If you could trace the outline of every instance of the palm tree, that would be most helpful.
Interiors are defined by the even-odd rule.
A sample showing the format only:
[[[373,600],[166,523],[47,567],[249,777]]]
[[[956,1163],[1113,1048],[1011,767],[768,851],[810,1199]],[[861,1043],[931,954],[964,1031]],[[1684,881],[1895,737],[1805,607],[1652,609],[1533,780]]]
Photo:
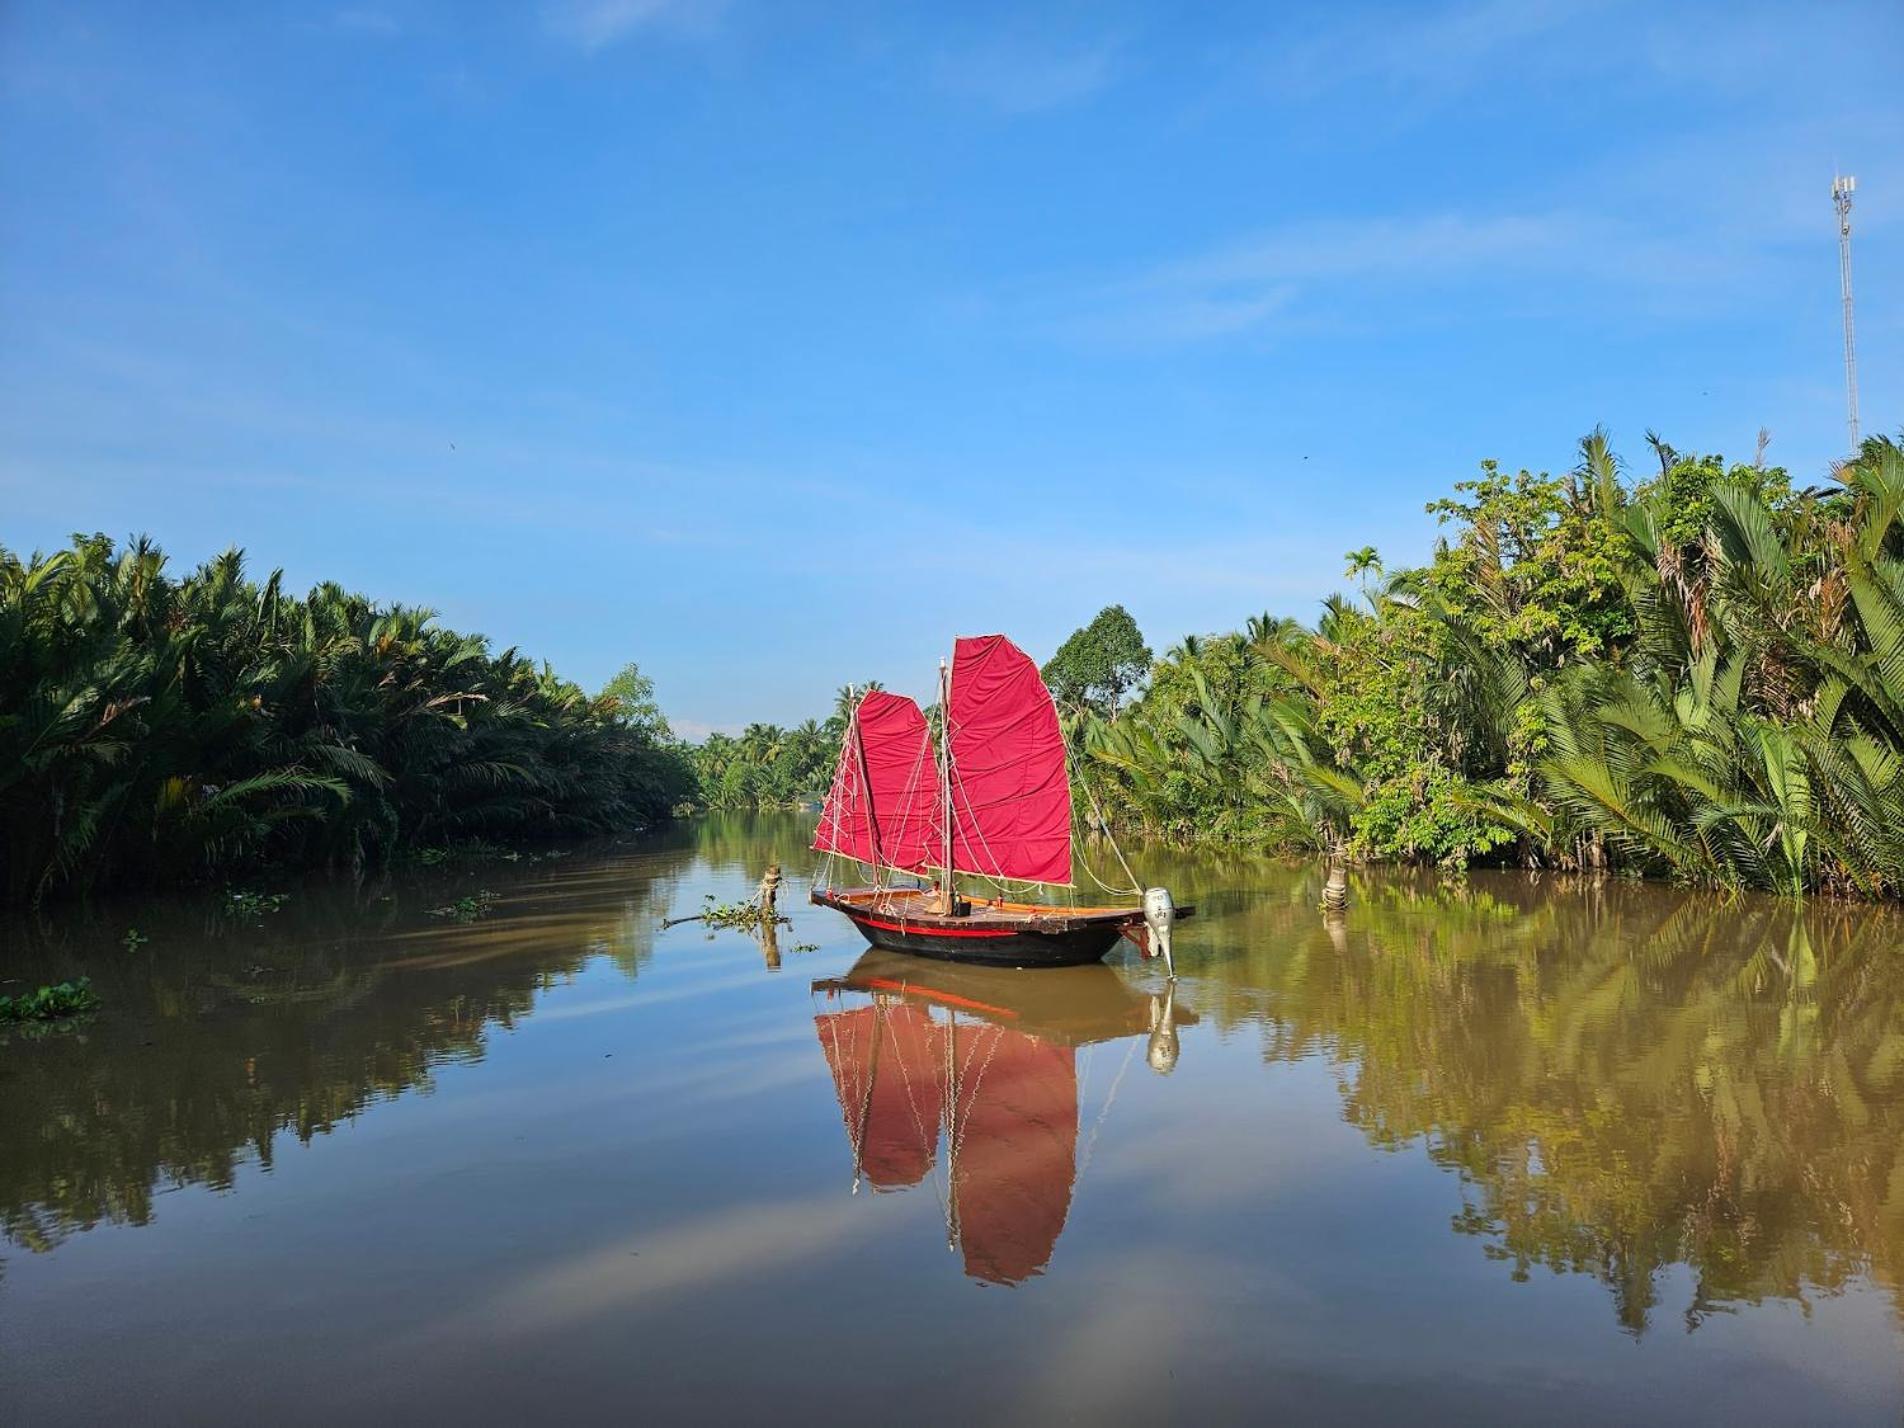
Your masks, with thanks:
[[[380,861],[415,841],[593,832],[663,815],[688,787],[680,753],[618,722],[613,701],[597,700],[512,651],[492,656],[482,639],[440,629],[428,610],[377,606],[334,585],[320,585],[300,601],[286,595],[279,574],[254,584],[234,550],[175,580],[156,546],[139,539],[121,550],[97,536],[49,557],[0,553],[0,838],[8,849],[0,892],[10,902],[115,883],[232,875],[263,864]]]

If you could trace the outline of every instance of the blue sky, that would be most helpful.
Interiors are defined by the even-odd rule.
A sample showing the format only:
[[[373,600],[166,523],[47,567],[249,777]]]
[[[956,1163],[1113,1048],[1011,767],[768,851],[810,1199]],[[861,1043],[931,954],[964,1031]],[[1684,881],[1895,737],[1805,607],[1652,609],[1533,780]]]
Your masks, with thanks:
[[[1394,562],[1425,556],[1435,528],[1421,508],[1486,458],[1558,470],[1597,421],[1639,470],[1648,426],[1682,447],[1748,457],[1763,424],[1775,458],[1814,480],[1845,447],[1832,170],[1854,172],[1862,401],[1867,430],[1904,425],[1904,6],[1611,3],[927,5],[746,0],[553,0],[553,4],[103,5],[6,0],[0,34],[0,544],[49,548],[76,530],[155,534],[183,567],[234,543],[301,584],[328,577],[520,646],[591,686],[636,658],[686,731],[820,714],[848,678],[925,693],[952,634],[1004,629],[1041,656],[1105,602],[1125,602],[1157,648],[1263,610],[1306,616],[1341,581],[1342,551],[1373,542]]]

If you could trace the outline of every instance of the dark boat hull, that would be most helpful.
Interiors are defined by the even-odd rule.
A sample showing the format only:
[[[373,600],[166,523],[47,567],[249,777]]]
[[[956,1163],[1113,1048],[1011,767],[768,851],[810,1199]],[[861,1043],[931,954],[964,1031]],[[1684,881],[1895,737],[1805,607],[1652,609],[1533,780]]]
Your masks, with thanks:
[[[1067,967],[1100,962],[1122,935],[1117,926],[1090,925],[1059,932],[1028,930],[930,929],[915,923],[893,923],[865,914],[845,913],[872,946],[952,962],[1012,967]]]
[[[973,916],[953,918],[922,912],[913,907],[867,906],[853,899],[816,891],[811,898],[817,904],[834,908],[848,918],[872,946],[948,962],[1019,968],[1052,968],[1099,963],[1128,930],[1143,948],[1148,946],[1142,911],[1125,909],[1070,913],[1054,910],[1050,914],[1030,917],[989,914],[981,907]],[[1185,919],[1194,909],[1179,909],[1179,919]]]

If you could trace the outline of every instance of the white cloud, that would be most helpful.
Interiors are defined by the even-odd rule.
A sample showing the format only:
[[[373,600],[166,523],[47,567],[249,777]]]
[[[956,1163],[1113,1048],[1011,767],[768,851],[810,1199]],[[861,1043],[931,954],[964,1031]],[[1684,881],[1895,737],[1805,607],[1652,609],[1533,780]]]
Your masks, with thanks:
[[[1097,310],[1078,315],[1060,324],[1070,336],[1102,339],[1114,345],[1185,342],[1228,337],[1264,327],[1287,310],[1297,291],[1289,285],[1244,285],[1232,290],[1172,290],[1167,286],[1154,293],[1111,294],[1111,301]]]
[[[441,1327],[448,1332],[466,1331],[470,1325],[508,1324],[513,1331],[550,1332],[639,1304],[684,1298],[727,1280],[758,1275],[831,1252],[865,1224],[861,1202],[839,1193],[801,1201],[782,1200],[741,1205],[661,1230],[640,1232],[603,1245],[521,1278],[484,1304],[469,1307]]]
[[[1294,224],[1157,268],[1144,282],[1159,287],[1229,287],[1263,283],[1285,284],[1323,277],[1419,274],[1457,272],[1545,254],[1572,241],[1573,226],[1555,216],[1471,218],[1455,213],[1404,218],[1334,219]]]
[[[1541,311],[1618,291],[1627,301],[1663,304],[1682,310],[1707,302],[1735,300],[1740,285],[1765,266],[1765,255],[1748,239],[1680,229],[1667,231],[1596,211],[1557,210],[1490,216],[1447,214],[1315,220],[1289,224],[1113,279],[1069,284],[1044,279],[1016,305],[1027,326],[1060,338],[1094,343],[1163,344],[1231,338],[1268,331],[1287,333],[1339,330],[1366,320],[1370,297],[1380,294],[1387,326],[1445,313],[1452,295],[1485,296],[1495,310]]]
[[[382,11],[363,8],[346,8],[336,11],[331,18],[332,27],[337,31],[374,38],[395,38],[401,31],[401,27],[392,16]]]
[[[1378,21],[1365,14],[1289,32],[1272,40],[1266,71],[1273,88],[1287,97],[1302,98],[1350,83],[1431,95],[1453,93],[1479,79],[1504,51],[1548,36],[1593,10],[1604,9],[1611,0],[1472,0],[1452,6],[1423,6],[1386,14]]]
[[[677,719],[670,721],[675,733],[681,738],[696,743],[703,742],[710,736],[716,733],[732,736],[738,735],[744,726],[739,722],[717,723],[691,719]]]
[[[1081,43],[1003,35],[966,49],[941,56],[934,69],[935,78],[943,89],[976,100],[1007,115],[1029,114],[1084,101],[1110,86],[1119,75],[1124,42],[1119,37],[1101,37]]]
[[[545,8],[545,22],[550,33],[591,53],[620,42],[642,31],[660,27],[693,28],[709,23],[723,6],[725,0],[559,0]]]

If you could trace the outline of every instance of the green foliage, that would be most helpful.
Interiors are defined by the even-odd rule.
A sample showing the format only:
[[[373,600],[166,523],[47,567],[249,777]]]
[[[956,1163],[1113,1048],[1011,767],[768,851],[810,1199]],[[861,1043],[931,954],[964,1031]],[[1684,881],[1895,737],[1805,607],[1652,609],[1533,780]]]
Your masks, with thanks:
[[[758,899],[749,899],[736,903],[718,903],[713,893],[704,895],[702,912],[689,919],[701,921],[708,929],[728,929],[751,930],[761,925],[765,916]],[[776,922],[790,925],[788,918],[777,918]]]
[[[1510,652],[1535,667],[1549,668],[1617,647],[1632,629],[1620,578],[1626,542],[1615,520],[1620,487],[1598,431],[1583,441],[1583,461],[1570,478],[1558,478],[1521,471],[1509,478],[1493,461],[1483,462],[1480,479],[1455,484],[1460,497],[1431,502],[1426,510],[1458,528],[1454,539],[1441,541],[1419,583],[1448,622],[1475,633],[1491,649]]]
[[[1088,625],[1074,631],[1042,669],[1043,678],[1060,706],[1081,706],[1115,717],[1121,698],[1145,678],[1153,659],[1136,623],[1121,604],[1103,608]]]
[[[249,890],[227,889],[224,901],[224,912],[235,920],[256,922],[267,914],[279,911],[289,899],[289,895],[282,893],[267,894]]]
[[[785,808],[801,801],[821,798],[829,785],[850,711],[857,696],[881,687],[876,681],[841,691],[835,714],[823,723],[809,720],[790,730],[763,723],[750,724],[738,738],[715,732],[692,752],[698,779],[698,805],[708,811],[733,811],[750,808]]]
[[[254,583],[233,550],[179,580],[167,575],[163,552],[143,538],[123,548],[95,535],[51,556],[0,554],[0,903],[92,889],[231,876],[259,867],[379,864],[405,848],[467,838],[546,838],[608,831],[664,817],[694,778],[688,757],[642,709],[637,671],[627,687],[593,698],[512,650],[494,653],[483,638],[442,629],[428,610],[376,604],[327,583],[299,598],[284,591],[279,574]]]
[[[612,702],[614,719],[625,727],[639,732],[655,745],[664,745],[673,741],[673,732],[655,697],[653,681],[641,672],[637,663],[629,662],[604,687],[600,698]]]
[[[0,995],[0,1022],[53,1020],[94,1010],[100,1003],[87,978],[81,978],[43,987],[17,997]]]
[[[425,915],[459,923],[471,923],[485,916],[499,898],[493,891],[483,890],[474,894],[462,896],[447,904],[427,909]]]
[[[1714,516],[1720,490],[1730,487],[1748,489],[1768,504],[1775,506],[1790,495],[1789,478],[1783,468],[1740,464],[1727,465],[1721,456],[1682,455],[1655,439],[1654,448],[1661,460],[1661,474],[1637,487],[1637,497],[1659,513],[1659,538],[1673,547],[1685,549],[1698,545]]]
[[[1117,821],[1159,832],[1453,865],[1506,857],[1567,868],[1620,867],[1706,885],[1904,896],[1904,450],[1877,437],[1822,490],[1794,494],[1784,470],[1678,453],[1654,438],[1661,474],[1630,488],[1601,431],[1582,440],[1580,465],[1566,478],[1503,472],[1493,463],[1428,509],[1454,527],[1427,567],[1385,574],[1372,547],[1349,553],[1350,573],[1365,577],[1363,604],[1332,596],[1313,630],[1260,617],[1243,634],[1186,640],[1152,670],[1148,693],[1114,726],[1099,718],[1084,728],[1085,772]]]

